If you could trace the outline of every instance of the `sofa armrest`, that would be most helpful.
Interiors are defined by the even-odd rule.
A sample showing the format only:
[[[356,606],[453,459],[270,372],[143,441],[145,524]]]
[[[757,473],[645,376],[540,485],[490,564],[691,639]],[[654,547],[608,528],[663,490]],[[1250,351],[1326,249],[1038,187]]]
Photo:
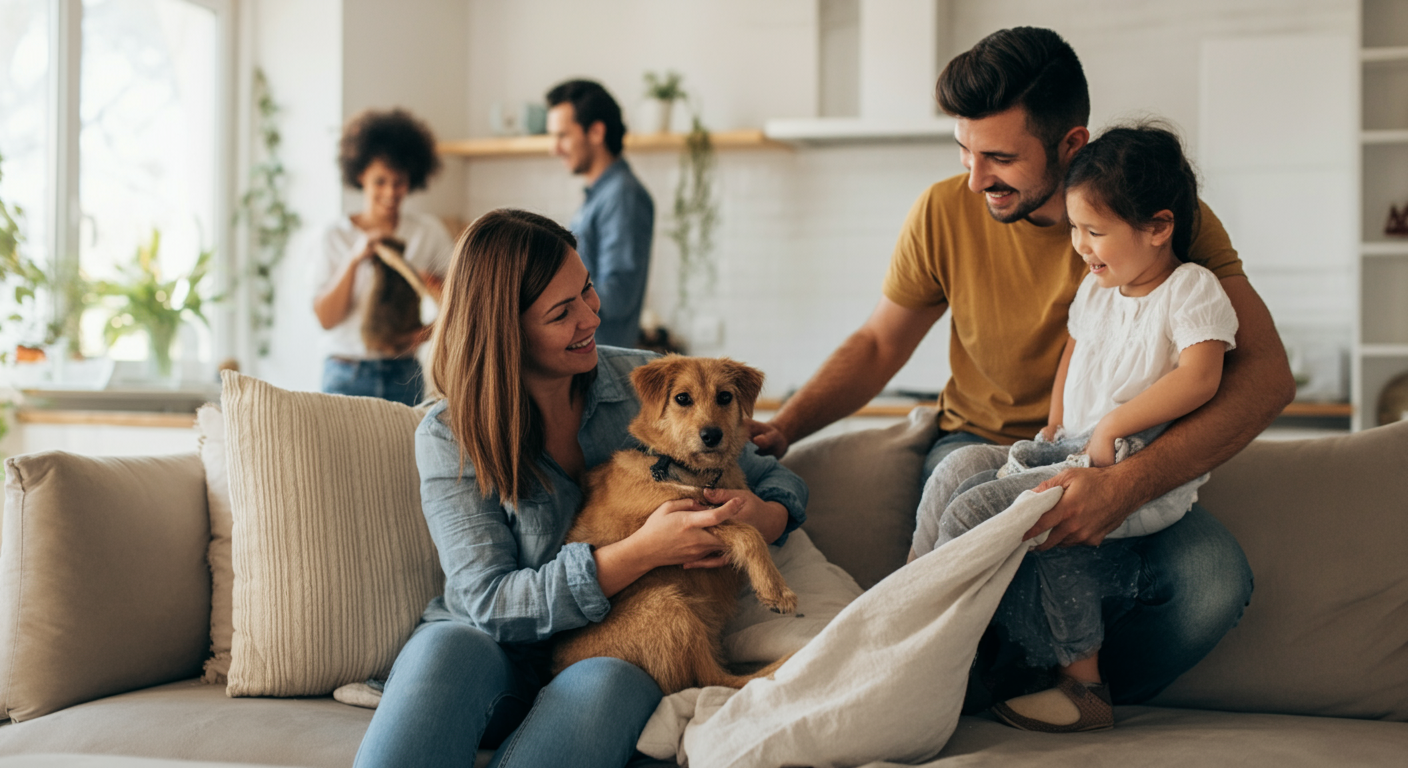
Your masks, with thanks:
[[[197,454],[157,457],[87,457],[52,450],[6,460],[5,511],[0,546],[0,712],[19,722],[96,698],[198,675],[209,644],[210,576],[206,562],[209,528],[203,466]]]

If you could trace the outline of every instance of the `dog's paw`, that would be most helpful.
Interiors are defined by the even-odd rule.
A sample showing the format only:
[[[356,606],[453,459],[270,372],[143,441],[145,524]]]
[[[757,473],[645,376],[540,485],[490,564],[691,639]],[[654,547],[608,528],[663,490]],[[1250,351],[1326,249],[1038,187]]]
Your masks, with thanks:
[[[786,586],[782,586],[774,595],[758,595],[760,602],[774,612],[781,614],[790,614],[796,611],[798,600],[796,593]]]

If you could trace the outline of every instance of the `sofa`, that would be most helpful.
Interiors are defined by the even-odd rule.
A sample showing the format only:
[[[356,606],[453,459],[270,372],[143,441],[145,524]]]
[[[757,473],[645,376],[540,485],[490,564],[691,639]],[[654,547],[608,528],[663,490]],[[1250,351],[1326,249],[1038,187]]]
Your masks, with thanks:
[[[0,532],[0,704],[9,720],[0,725],[0,765],[64,765],[62,759],[20,757],[57,753],[298,766],[349,766],[373,712],[329,697],[332,688],[384,671],[440,578],[420,525],[411,443],[418,411],[377,400],[281,391],[247,377],[226,374],[222,421],[228,452],[213,465],[199,454],[110,459],[47,451],[6,460],[6,514]],[[1241,622],[1206,659],[1147,705],[1117,707],[1114,731],[1053,736],[1016,731],[986,716],[965,716],[931,766],[1185,765],[1292,766],[1408,764],[1408,437],[1408,422],[1353,434],[1302,441],[1256,441],[1212,475],[1201,501],[1242,543],[1255,573],[1255,594]],[[807,534],[828,559],[868,588],[905,563],[923,453],[938,429],[932,412],[917,411],[901,424],[799,443],[784,461],[810,483]],[[222,537],[212,490],[223,467],[233,503],[234,584],[222,583],[213,541]],[[233,623],[233,647],[222,650],[211,629],[222,609]],[[309,510],[331,500],[336,514],[351,515],[332,526],[308,520]],[[410,534],[385,534],[390,520]]]

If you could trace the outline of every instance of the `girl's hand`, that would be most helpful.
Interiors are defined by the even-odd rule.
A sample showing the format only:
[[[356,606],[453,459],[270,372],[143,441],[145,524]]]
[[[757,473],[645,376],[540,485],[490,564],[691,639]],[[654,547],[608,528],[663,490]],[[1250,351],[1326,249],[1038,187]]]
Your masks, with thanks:
[[[1054,442],[1056,434],[1060,427],[1060,424],[1049,424],[1040,430],[1040,435],[1045,442]]]
[[[627,539],[635,539],[650,568],[673,565],[683,565],[687,567],[717,567],[726,563],[726,558],[718,554],[724,547],[723,542],[706,529],[736,517],[745,507],[741,499],[733,499],[718,507],[706,507],[691,499],[679,499],[665,502],[653,512],[642,527]]]
[[[1091,465],[1098,468],[1112,466],[1115,462],[1115,438],[1107,436],[1097,427],[1092,436],[1086,450],[1091,460]]]

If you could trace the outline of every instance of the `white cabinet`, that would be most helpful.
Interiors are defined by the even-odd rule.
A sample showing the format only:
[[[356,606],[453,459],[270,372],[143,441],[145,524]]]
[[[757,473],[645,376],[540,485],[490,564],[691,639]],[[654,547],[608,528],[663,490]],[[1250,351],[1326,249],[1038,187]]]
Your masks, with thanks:
[[[1354,429],[1377,426],[1380,394],[1388,382],[1408,372],[1408,0],[1365,0],[1361,3],[1360,126],[1359,150],[1361,215],[1358,272],[1359,309],[1353,371]],[[1385,232],[1393,206],[1404,214],[1404,235]]]

